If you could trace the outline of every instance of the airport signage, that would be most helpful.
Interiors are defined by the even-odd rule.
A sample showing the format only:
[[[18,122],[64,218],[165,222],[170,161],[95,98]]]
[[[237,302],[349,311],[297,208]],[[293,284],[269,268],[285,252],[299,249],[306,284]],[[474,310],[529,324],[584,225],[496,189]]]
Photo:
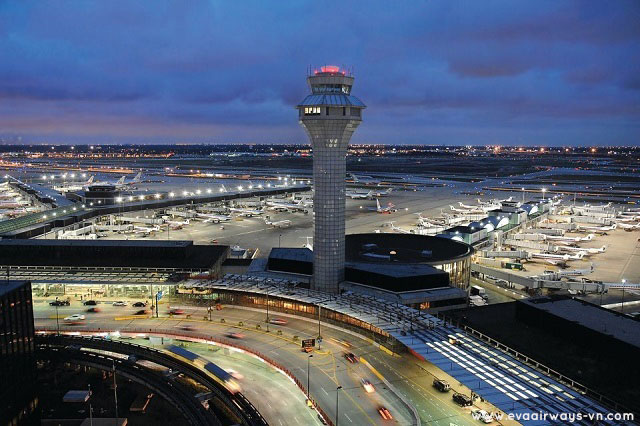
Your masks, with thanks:
[[[315,339],[304,339],[306,340],[302,340],[301,345],[302,343],[302,348],[311,348],[315,346]]]

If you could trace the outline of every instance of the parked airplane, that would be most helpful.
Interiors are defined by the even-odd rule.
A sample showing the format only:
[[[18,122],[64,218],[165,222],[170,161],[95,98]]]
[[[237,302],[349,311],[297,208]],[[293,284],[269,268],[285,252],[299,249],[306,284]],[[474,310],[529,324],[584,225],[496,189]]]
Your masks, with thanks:
[[[608,232],[616,229],[617,225],[618,224],[614,224],[610,226],[587,226],[579,225],[578,228],[579,230],[583,230],[600,234],[604,235]]]
[[[570,260],[581,260],[584,256],[584,252],[580,252],[575,255],[570,255],[566,254],[562,255],[561,254],[541,253],[530,253],[531,258],[537,258],[542,259],[547,262],[553,265],[557,265],[564,264]]]
[[[376,199],[376,207],[369,207],[370,212],[371,211],[376,211],[377,213],[386,214],[391,214],[392,212],[396,212],[395,205],[391,203],[388,203],[387,207],[381,207],[379,200],[380,199]]]
[[[619,226],[626,231],[630,232],[631,231],[635,230],[640,229],[640,224],[633,224],[618,223]]]
[[[281,211],[300,211],[308,214],[310,207],[300,202],[295,203],[275,200],[266,200],[266,206],[272,210]]]
[[[251,209],[243,208],[239,208],[229,207],[228,210],[235,213],[239,216],[250,217],[262,215],[265,212],[262,210]]]
[[[346,191],[345,195],[349,198],[354,199],[368,199],[373,198],[373,191],[369,191],[365,193],[364,192],[354,191]]]
[[[153,232],[157,232],[161,230],[159,226],[148,227],[138,226],[134,226],[134,233],[139,234],[143,234],[147,235]]]
[[[557,249],[561,251],[573,252],[577,252],[578,253],[583,252],[587,256],[595,254],[604,253],[606,250],[606,245],[599,248],[587,248],[577,247],[561,246],[557,246]]]
[[[183,221],[167,220],[166,222],[170,228],[170,229],[175,230],[182,229],[183,227],[184,226],[189,224],[191,220],[187,219]]]
[[[65,192],[75,191],[79,191],[84,189],[88,186],[92,185],[94,181],[94,175],[92,175],[84,182],[74,182],[53,187],[54,190],[64,193]]]
[[[546,235],[546,239],[549,240],[554,240],[559,242],[563,244],[574,244],[583,241],[589,241],[593,239],[594,235],[595,234],[589,234],[584,237],[574,237],[560,236]]]
[[[134,185],[141,182],[142,172],[138,172],[134,178],[130,181],[126,183],[126,176],[123,176],[115,182],[107,181],[102,181],[93,184],[95,185],[114,185],[118,189],[126,188],[126,187]]]
[[[233,218],[230,216],[224,215],[220,215],[205,213],[201,213],[197,212],[196,217],[204,219],[202,223],[216,223],[225,222],[230,220]]]
[[[266,225],[271,226],[275,228],[286,228],[290,227],[292,223],[291,220],[272,221],[265,217],[264,220]]]
[[[407,234],[414,234],[414,232],[397,227],[394,222],[390,221],[391,222],[386,222],[390,225],[391,229],[397,232]]]
[[[455,208],[454,206],[450,205],[451,210],[458,213],[465,214],[478,214],[485,213],[483,209],[479,208],[474,208],[470,209],[466,208]]]

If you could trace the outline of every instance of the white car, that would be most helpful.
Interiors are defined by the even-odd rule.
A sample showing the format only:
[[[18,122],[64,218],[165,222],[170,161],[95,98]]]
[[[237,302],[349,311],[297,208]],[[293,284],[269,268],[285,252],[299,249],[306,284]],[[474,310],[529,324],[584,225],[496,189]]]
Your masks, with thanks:
[[[361,381],[361,383],[363,387],[367,393],[371,393],[375,392],[375,389],[373,385],[369,380],[362,378]]]
[[[127,302],[123,301],[115,301],[114,303],[113,301],[113,306],[127,306],[128,304]]]
[[[475,420],[479,420],[485,423],[492,423],[493,419],[491,415],[491,414],[484,410],[478,409],[476,409],[471,411],[471,415]]]
[[[64,318],[64,321],[78,321],[85,320],[85,315],[79,314],[74,314]]]

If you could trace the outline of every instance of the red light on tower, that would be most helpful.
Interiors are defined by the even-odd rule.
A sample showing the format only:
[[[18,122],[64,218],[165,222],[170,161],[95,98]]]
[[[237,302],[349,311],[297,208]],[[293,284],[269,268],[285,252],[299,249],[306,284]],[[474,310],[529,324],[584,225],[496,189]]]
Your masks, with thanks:
[[[338,73],[340,72],[340,68],[337,66],[328,65],[326,66],[322,66],[321,68],[321,72],[326,73]]]

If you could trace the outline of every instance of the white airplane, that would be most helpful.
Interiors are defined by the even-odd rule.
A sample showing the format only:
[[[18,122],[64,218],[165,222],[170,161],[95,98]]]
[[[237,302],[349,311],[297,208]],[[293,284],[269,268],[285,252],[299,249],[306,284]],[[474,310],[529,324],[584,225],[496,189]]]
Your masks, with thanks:
[[[190,221],[189,219],[185,219],[184,221],[168,220],[166,222],[169,226],[176,227],[181,227],[187,225],[189,225]]]
[[[102,181],[93,184],[95,185],[114,185],[118,189],[125,188],[136,184],[141,182],[142,172],[138,172],[134,178],[130,181],[126,183],[126,176],[123,176],[115,182],[107,181]]]
[[[390,203],[385,207],[381,207],[379,200],[379,199],[376,198],[376,207],[369,207],[370,212],[371,211],[376,211],[377,213],[386,214],[390,214],[397,211],[394,204]]]
[[[578,228],[579,230],[583,230],[597,233],[598,234],[606,234],[607,232],[615,230],[617,228],[617,224],[612,224],[614,225],[606,226],[585,226],[579,225]]]
[[[272,221],[266,218],[264,218],[265,224],[269,226],[271,226],[275,228],[286,228],[290,227],[292,223],[291,220]]]
[[[619,226],[626,231],[630,231],[640,229],[640,223],[632,224],[618,223]]]
[[[450,205],[450,209],[455,212],[463,214],[474,214],[485,213],[483,209],[479,208],[474,208],[470,209],[464,208],[455,208],[454,206]]]
[[[414,234],[414,232],[397,227],[394,222],[391,221],[386,223],[389,224],[392,230],[393,230],[400,233],[409,234]]]
[[[238,216],[250,217],[262,215],[265,212],[262,210],[251,209],[243,208],[239,208],[229,207],[228,210],[232,212],[237,213]]]
[[[576,237],[558,236],[546,235],[546,239],[549,240],[554,240],[563,243],[572,243],[574,244],[583,241],[589,241],[593,239],[594,235],[595,234],[589,234],[584,237]]]
[[[579,276],[591,274],[594,270],[594,266],[592,262],[589,269],[580,269],[561,271],[545,271],[540,275],[545,276],[553,276],[555,279],[563,277],[574,276]]]
[[[572,252],[580,253],[581,252],[585,253],[586,257],[595,254],[604,253],[607,249],[606,245],[599,248],[587,248],[577,247],[561,246],[557,246],[557,249],[561,251]]]
[[[157,232],[161,230],[159,226],[148,227],[140,226],[134,226],[134,233],[139,234],[143,234],[147,235],[153,232]]]
[[[497,204],[490,204],[478,206],[474,206],[466,205],[461,202],[459,202],[460,207],[464,209],[468,209],[471,213],[485,213],[492,210],[499,209],[501,206]]]
[[[91,175],[87,181],[83,182],[65,184],[58,186],[54,186],[53,189],[60,192],[80,191],[93,184],[94,180],[94,175]]]
[[[272,210],[281,211],[300,211],[305,213],[309,213],[309,207],[301,202],[295,203],[273,200],[267,200],[265,205]]]
[[[345,195],[349,198],[354,199],[368,199],[373,198],[373,191],[369,191],[365,193],[357,191],[346,191]]]
[[[204,219],[202,223],[216,223],[225,222],[230,220],[233,218],[230,216],[224,215],[220,215],[205,213],[201,213],[197,212],[196,217]]]
[[[369,185],[373,185],[373,184],[377,185],[381,182],[375,180],[373,177],[369,176],[356,176],[355,174],[349,173],[347,177],[351,178],[354,183],[359,183]]]
[[[564,254],[564,255],[559,254],[543,253],[530,253],[531,258],[537,258],[542,259],[547,262],[553,265],[557,265],[564,264],[570,260],[581,260],[584,256],[584,252],[580,252],[575,255]]]

